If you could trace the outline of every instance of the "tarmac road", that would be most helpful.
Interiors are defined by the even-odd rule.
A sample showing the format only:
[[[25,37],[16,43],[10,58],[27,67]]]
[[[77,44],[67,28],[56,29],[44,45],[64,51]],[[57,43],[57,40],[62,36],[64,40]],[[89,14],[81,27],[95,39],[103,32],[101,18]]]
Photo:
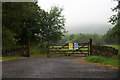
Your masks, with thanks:
[[[118,71],[117,69],[113,69],[106,67],[100,66],[93,64],[89,64],[82,62],[75,62],[75,59],[78,59],[82,57],[56,57],[54,58],[31,58],[21,59],[6,61],[2,62],[2,67],[3,73],[2,77],[5,78],[117,78],[118,76]]]

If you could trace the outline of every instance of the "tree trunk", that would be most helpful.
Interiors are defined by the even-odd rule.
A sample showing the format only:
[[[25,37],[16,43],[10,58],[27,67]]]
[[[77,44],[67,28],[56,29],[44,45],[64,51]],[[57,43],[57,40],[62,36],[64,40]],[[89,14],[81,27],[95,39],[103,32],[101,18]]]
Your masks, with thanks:
[[[27,57],[30,57],[30,40],[28,40],[27,47]]]

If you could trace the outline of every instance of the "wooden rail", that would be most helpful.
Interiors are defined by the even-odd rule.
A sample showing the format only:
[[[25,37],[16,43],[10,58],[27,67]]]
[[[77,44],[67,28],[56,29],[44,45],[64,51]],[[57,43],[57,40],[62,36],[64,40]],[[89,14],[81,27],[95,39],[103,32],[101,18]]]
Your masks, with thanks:
[[[88,52],[90,50],[77,50],[79,49],[75,50],[61,50],[57,52],[71,52],[72,51],[72,52],[75,51],[75,52],[79,51],[80,53],[80,51],[84,52],[82,51],[86,52],[84,51]],[[50,50],[50,52],[56,52],[55,50]]]
[[[64,44],[66,45],[60,46],[53,46],[56,44],[52,43],[51,43],[48,49],[50,54],[83,54],[87,55],[85,54],[90,55],[92,52],[92,39],[91,39],[87,42],[78,42],[78,49],[69,49],[68,45],[70,44],[68,43]],[[73,45],[73,47],[74,47],[74,46]]]

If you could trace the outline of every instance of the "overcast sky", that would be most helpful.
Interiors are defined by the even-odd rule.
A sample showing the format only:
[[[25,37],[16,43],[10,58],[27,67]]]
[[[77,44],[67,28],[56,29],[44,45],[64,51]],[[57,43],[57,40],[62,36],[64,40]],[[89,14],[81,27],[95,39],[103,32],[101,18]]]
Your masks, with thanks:
[[[112,26],[109,22],[108,24],[109,17],[114,14],[116,14],[111,11],[111,8],[115,7],[117,4],[117,2],[112,0],[38,0],[38,5],[43,9],[47,11],[49,11],[52,5],[53,6],[58,6],[63,8],[64,9],[63,14],[65,16],[66,20],[66,30],[70,32],[68,33],[92,33],[105,34],[109,28],[113,27]]]

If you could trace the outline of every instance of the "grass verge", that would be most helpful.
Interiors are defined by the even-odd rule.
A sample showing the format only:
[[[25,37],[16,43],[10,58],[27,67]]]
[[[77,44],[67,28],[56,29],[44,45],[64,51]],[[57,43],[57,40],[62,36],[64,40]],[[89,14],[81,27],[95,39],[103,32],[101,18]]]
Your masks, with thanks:
[[[106,65],[112,65],[114,67],[118,67],[116,68],[120,67],[120,64],[118,64],[118,60],[120,57],[120,56],[116,56],[109,58],[101,56],[88,56],[84,59],[88,62],[96,63],[100,63]]]
[[[25,58],[27,57],[0,57],[0,60],[7,60],[16,59],[20,59]]]

